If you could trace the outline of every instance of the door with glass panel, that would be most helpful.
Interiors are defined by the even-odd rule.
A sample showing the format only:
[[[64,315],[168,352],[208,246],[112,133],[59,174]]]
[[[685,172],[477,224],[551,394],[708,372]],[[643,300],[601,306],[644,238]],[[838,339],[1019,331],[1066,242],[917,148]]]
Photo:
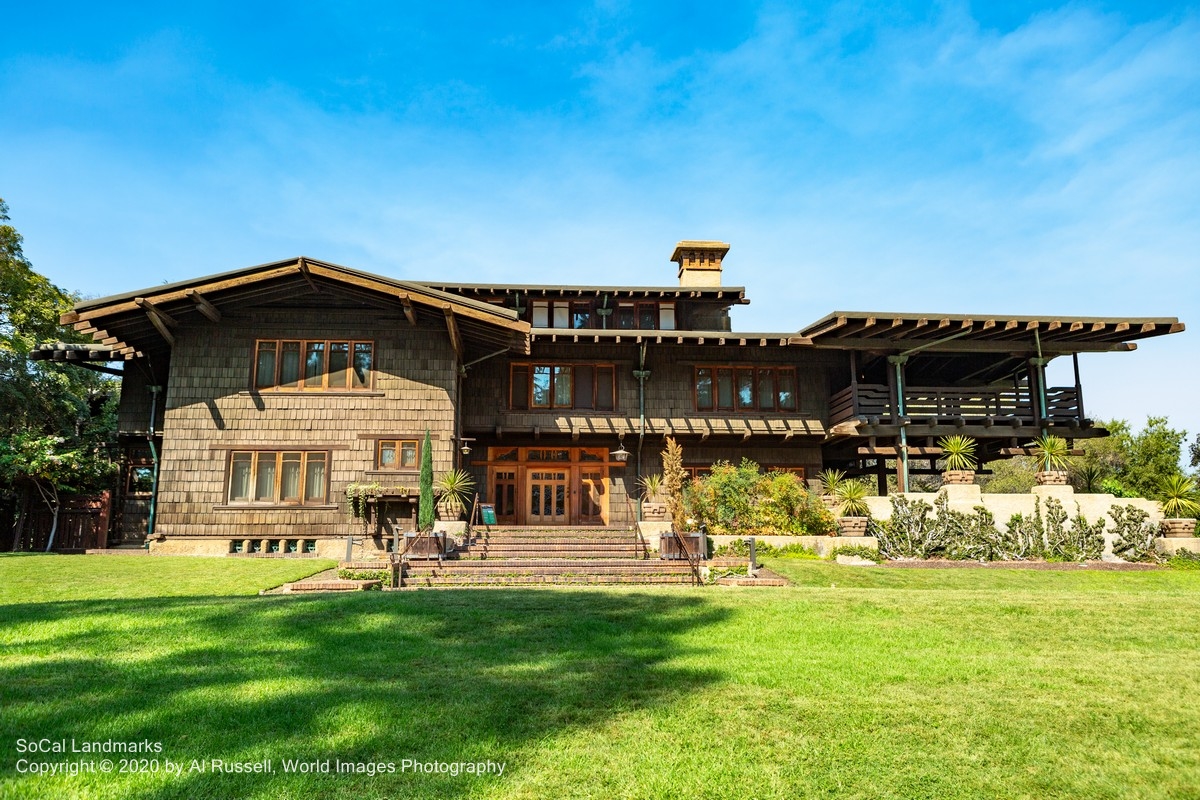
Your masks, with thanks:
[[[527,522],[531,525],[559,525],[568,523],[570,516],[570,491],[569,470],[529,470],[527,474],[528,506]]]
[[[607,523],[606,516],[607,504],[605,495],[607,482],[604,469],[582,467],[580,471],[579,483],[580,487],[579,495],[580,499],[579,522],[586,525],[602,525]]]

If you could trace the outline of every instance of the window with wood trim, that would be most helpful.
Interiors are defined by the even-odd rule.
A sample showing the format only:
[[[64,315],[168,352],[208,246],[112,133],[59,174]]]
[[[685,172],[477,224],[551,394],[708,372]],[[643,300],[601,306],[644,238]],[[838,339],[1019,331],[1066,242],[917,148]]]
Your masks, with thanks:
[[[325,505],[328,497],[328,473],[329,453],[325,451],[233,451],[230,455],[229,477],[227,498],[229,503],[256,503],[274,505]]]
[[[415,439],[382,439],[377,442],[376,453],[376,465],[379,470],[415,470],[419,468],[419,442]]]
[[[293,390],[363,390],[371,388],[374,351],[374,342],[346,340],[257,340],[256,345],[253,386],[258,391]]]
[[[695,368],[695,407],[697,411],[792,412],[797,411],[796,371],[795,367],[763,366],[707,366]]]
[[[511,364],[510,379],[510,408],[514,410],[573,409],[611,411],[616,409],[616,371],[614,365],[596,364],[529,364]]]

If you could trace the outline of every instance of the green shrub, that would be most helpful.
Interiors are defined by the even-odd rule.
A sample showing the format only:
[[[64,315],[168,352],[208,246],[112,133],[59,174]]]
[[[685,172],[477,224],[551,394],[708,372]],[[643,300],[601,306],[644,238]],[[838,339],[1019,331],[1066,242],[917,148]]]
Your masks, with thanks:
[[[799,543],[793,543],[782,546],[774,546],[766,542],[756,542],[756,557],[780,557],[814,559],[820,558],[816,551]],[[712,554],[714,558],[728,557],[749,558],[749,543],[744,539],[735,539],[729,543],[716,548]]]
[[[1184,550],[1179,550],[1165,562],[1170,567],[1174,569],[1193,570],[1200,570],[1200,554]]]
[[[745,458],[737,467],[727,462],[716,462],[708,475],[690,482],[684,492],[686,515],[706,527],[709,533],[719,535],[832,535],[836,530],[836,521],[818,498],[811,494],[795,474],[778,471],[762,474],[757,464]]]
[[[932,515],[933,506],[921,500],[912,501],[901,495],[891,495],[892,515],[885,525],[872,519],[867,531],[878,539],[880,555],[887,559],[910,558],[928,559],[942,550],[941,532]]]
[[[1154,540],[1159,536],[1159,525],[1149,521],[1149,513],[1131,505],[1111,507],[1109,514],[1114,524],[1113,531],[1114,535],[1113,550],[1114,554],[1128,561],[1143,562],[1154,562],[1159,560],[1159,555],[1154,546]]]
[[[876,549],[863,545],[843,545],[834,548],[831,552],[830,557],[833,561],[840,555],[855,556],[870,560],[876,563],[881,563],[884,559]]]
[[[707,574],[707,583],[712,584],[716,583],[720,578],[729,577],[747,577],[748,573],[748,564],[743,564],[739,565],[715,567],[710,567]]]
[[[392,584],[392,571],[388,569],[370,570],[338,569],[338,578],[345,580],[380,580],[382,586],[390,587]]]

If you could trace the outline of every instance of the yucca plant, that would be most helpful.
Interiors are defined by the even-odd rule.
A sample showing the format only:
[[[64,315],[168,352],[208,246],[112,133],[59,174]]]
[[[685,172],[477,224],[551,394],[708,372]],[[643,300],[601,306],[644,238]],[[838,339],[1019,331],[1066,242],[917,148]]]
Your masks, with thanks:
[[[818,477],[822,488],[822,493],[826,495],[836,495],[840,486],[847,480],[845,471],[834,469],[826,469],[821,472]]]
[[[658,473],[641,476],[637,482],[642,491],[642,497],[645,502],[654,502],[656,498],[660,495],[664,485],[664,478],[662,474]]]
[[[1159,497],[1164,517],[1171,518],[1185,518],[1195,516],[1200,513],[1200,503],[1197,494],[1197,485],[1195,479],[1181,474],[1176,474],[1165,479],[1159,493]]]
[[[475,484],[474,480],[466,470],[460,469],[451,469],[439,477],[435,485],[440,494],[440,505],[451,515],[460,514],[470,501]]]
[[[1048,434],[1043,434],[1033,441],[1030,446],[1032,455],[1039,471],[1043,472],[1060,471],[1064,470],[1068,467],[1070,451],[1067,441],[1061,437]]]
[[[977,464],[977,460],[975,454],[977,446],[976,440],[969,436],[960,435],[944,436],[938,442],[939,447],[941,448],[946,470],[975,471]]]
[[[1101,491],[1103,482],[1105,478],[1105,470],[1097,464],[1088,464],[1072,470],[1072,482],[1081,493],[1096,493]]]
[[[864,517],[869,516],[869,507],[865,499],[868,495],[868,486],[860,480],[850,479],[841,482],[838,486],[835,495],[841,503],[840,515],[846,517]]]

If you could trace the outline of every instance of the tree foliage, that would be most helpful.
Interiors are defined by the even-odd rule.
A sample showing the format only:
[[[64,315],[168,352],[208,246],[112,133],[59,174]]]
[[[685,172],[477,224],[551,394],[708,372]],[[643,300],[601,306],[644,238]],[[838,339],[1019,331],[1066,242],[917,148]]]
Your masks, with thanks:
[[[69,310],[77,297],[62,290],[34,270],[22,250],[22,237],[9,223],[8,206],[0,199],[0,492],[37,490],[37,494],[56,514],[59,491],[87,492],[105,488],[114,469],[109,450],[115,437],[117,384],[112,378],[58,362],[28,360],[29,354],[38,344],[49,341],[82,342],[87,338],[59,323],[59,316]]]
[[[418,530],[427,531],[432,529],[435,521],[435,506],[433,488],[433,461],[430,431],[427,428],[422,448],[419,481]]]
[[[1078,474],[1087,469],[1093,479],[1098,476],[1102,491],[1125,497],[1135,496],[1149,498],[1155,498],[1167,479],[1179,474],[1186,432],[1171,428],[1167,417],[1150,417],[1142,430],[1134,432],[1127,421],[1117,420],[1101,423],[1111,434],[1106,438],[1084,440],[1076,444],[1086,452],[1081,458],[1077,458],[1074,467]]]

